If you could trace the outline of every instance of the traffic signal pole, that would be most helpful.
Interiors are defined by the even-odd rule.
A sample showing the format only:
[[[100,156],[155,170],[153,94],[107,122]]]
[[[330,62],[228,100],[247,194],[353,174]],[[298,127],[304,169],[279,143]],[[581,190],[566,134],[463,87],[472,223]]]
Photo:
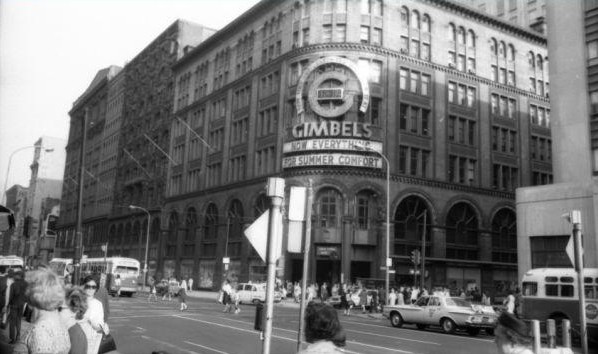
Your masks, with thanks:
[[[573,225],[573,231],[575,255],[575,267],[577,272],[578,278],[579,311],[580,323],[580,329],[582,349],[584,354],[588,354],[587,327],[585,308],[585,302],[584,279],[583,273],[584,267],[582,249],[581,220],[581,213],[576,210],[572,212],[571,221]]]

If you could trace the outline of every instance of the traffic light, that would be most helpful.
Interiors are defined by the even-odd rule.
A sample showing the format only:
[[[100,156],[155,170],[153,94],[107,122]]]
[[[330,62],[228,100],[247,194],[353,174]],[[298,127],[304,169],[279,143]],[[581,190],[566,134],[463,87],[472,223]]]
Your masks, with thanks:
[[[421,260],[421,253],[419,249],[413,249],[411,253],[411,260],[414,265],[419,265]]]

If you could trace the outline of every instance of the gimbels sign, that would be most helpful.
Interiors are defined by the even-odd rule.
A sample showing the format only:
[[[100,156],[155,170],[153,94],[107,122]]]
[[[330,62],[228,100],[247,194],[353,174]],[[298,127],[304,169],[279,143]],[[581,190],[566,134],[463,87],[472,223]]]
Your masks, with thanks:
[[[372,137],[372,128],[370,124],[353,121],[343,120],[354,105],[356,96],[361,97],[358,110],[363,114],[367,112],[370,96],[367,78],[350,59],[338,57],[325,57],[315,61],[307,67],[298,81],[295,102],[298,117],[303,122],[292,127],[291,132],[292,141],[284,143],[283,168],[290,168],[321,165],[381,168],[382,162],[379,156],[364,156],[369,151],[382,152],[382,143],[368,140]],[[308,115],[305,109],[303,100],[308,82],[307,93],[307,102],[314,115]],[[308,151],[313,154],[304,154]],[[335,152],[324,153],[331,150]]]

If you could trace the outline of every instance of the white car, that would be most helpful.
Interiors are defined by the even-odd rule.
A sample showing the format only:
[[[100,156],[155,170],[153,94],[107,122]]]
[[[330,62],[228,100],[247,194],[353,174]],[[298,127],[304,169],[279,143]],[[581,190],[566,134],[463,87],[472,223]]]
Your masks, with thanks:
[[[266,284],[261,284],[239,283],[236,288],[236,292],[239,299],[239,303],[252,303],[256,304],[259,302],[266,302]],[[280,302],[282,299],[280,292],[276,291],[274,293],[274,302]]]
[[[424,329],[430,325],[439,326],[447,333],[452,333],[459,329],[465,329],[470,335],[475,336],[483,329],[489,334],[492,335],[497,322],[497,315],[491,306],[474,305],[464,299],[456,297],[434,296],[421,296],[415,304],[403,305],[389,305],[384,307],[383,315],[390,319],[391,326],[400,327],[404,324],[416,324],[418,329]]]

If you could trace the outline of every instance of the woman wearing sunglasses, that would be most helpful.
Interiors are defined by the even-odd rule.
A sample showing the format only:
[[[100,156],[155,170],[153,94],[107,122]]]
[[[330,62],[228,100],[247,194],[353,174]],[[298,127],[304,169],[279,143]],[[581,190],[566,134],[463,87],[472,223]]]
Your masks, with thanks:
[[[83,318],[89,322],[94,331],[91,336],[88,336],[88,353],[97,353],[101,342],[103,333],[108,333],[107,327],[104,321],[104,312],[102,303],[98,300],[94,298],[94,296],[98,289],[98,285],[94,277],[90,275],[85,278],[83,284],[83,289],[87,296],[87,310],[85,313]]]

